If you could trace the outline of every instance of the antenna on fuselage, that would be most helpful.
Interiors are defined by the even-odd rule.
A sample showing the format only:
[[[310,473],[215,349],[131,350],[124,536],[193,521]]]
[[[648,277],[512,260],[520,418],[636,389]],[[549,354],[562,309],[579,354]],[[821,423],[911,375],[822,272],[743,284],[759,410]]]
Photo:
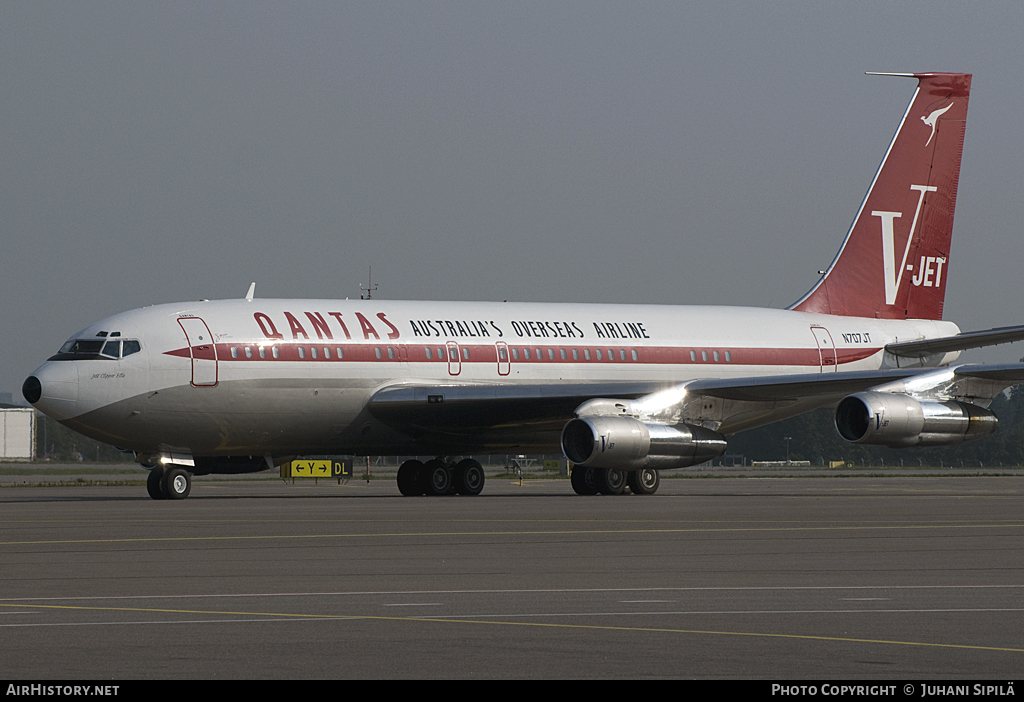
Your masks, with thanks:
[[[372,284],[372,266],[370,266],[369,271],[367,287],[365,289],[361,283],[360,286],[361,291],[365,291],[365,297],[363,292],[361,292],[360,299],[372,299],[372,293],[377,290],[378,286]]]
[[[255,286],[255,282],[251,282],[245,297],[246,301],[252,302],[254,296]]]

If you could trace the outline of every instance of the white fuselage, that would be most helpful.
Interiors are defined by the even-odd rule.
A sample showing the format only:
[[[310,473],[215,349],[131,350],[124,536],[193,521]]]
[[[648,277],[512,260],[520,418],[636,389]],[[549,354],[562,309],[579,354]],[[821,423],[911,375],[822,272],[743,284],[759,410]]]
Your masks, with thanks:
[[[895,359],[883,350],[887,343],[955,335],[959,328],[944,321],[863,319],[770,309],[698,306],[399,301],[260,300],[256,299],[158,305],[117,314],[88,327],[71,338],[138,340],[142,350],[120,358],[56,356],[34,372],[43,389],[37,407],[79,431],[114,445],[139,451],[176,450],[198,455],[305,453],[415,453],[415,441],[377,425],[366,413],[367,401],[378,389],[395,384],[526,384],[649,381],[670,383],[698,379],[871,370],[895,366]],[[925,359],[924,365],[945,365],[959,354],[951,353]]]

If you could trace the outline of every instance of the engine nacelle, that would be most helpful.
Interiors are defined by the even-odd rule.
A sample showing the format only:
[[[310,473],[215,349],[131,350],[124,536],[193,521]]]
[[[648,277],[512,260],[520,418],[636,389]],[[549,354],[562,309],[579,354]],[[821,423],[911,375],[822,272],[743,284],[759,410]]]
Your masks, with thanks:
[[[998,420],[992,412],[978,406],[957,401],[917,400],[907,395],[893,393],[861,392],[845,397],[837,406],[835,418],[836,427],[842,437],[851,442],[900,448],[916,446],[941,446],[958,444],[987,436],[996,430]]]
[[[561,442],[564,454],[573,464],[584,467],[607,468],[630,471],[645,468],[662,470],[685,467],[705,462],[724,453],[727,446],[726,438],[717,432],[702,427],[684,424],[673,426],[644,423],[632,417],[614,417],[595,416],[572,419],[563,429]]]

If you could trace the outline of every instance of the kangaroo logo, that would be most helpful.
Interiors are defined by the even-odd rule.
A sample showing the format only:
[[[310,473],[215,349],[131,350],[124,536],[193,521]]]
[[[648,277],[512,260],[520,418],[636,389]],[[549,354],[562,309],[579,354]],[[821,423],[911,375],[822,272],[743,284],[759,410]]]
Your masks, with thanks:
[[[950,103],[947,107],[936,110],[932,112],[926,117],[923,116],[920,118],[924,124],[931,127],[931,133],[925,145],[926,146],[929,144],[935,133],[938,118],[950,109],[954,103]]]
[[[902,217],[903,212],[881,211],[872,211],[872,216],[880,217],[882,230],[882,246],[886,304],[891,305],[895,304],[897,293],[906,267],[906,262],[926,192],[932,192],[937,191],[937,186],[911,185],[909,189],[919,191],[919,198],[910,230],[908,234],[902,260],[898,268],[898,276],[895,258],[894,227],[894,219]],[[940,115],[942,111],[933,112],[931,116]]]

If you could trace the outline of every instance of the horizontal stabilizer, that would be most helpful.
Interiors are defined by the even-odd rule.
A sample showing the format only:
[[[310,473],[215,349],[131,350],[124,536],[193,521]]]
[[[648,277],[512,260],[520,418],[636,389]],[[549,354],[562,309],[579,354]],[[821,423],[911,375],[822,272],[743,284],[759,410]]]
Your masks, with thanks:
[[[919,358],[936,354],[1008,343],[1024,340],[1024,326],[994,328],[980,331],[966,332],[954,336],[931,339],[890,344],[886,346],[885,350],[897,356]]]

